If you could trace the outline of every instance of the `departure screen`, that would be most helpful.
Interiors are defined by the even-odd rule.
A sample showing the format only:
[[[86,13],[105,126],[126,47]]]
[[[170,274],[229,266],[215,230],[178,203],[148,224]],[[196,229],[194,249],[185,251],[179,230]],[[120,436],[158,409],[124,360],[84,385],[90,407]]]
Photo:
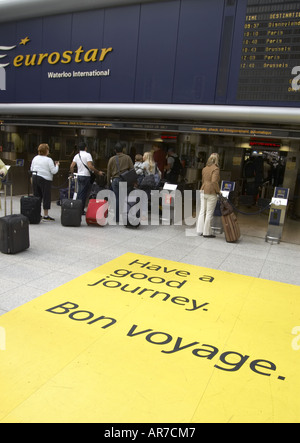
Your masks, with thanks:
[[[247,12],[244,29],[243,41],[237,99],[245,101],[296,101],[300,100],[300,1],[256,0],[248,0],[247,7]]]

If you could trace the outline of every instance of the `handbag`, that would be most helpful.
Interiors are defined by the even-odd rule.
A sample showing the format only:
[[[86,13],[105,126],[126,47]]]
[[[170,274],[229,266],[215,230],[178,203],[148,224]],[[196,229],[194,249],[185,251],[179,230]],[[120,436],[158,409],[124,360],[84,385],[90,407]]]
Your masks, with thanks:
[[[138,176],[134,168],[120,173],[120,168],[119,159],[117,155],[116,156],[116,161],[120,179],[123,181],[127,182],[127,184],[132,185],[136,182],[137,182]]]
[[[146,175],[143,179],[140,185],[140,187],[141,189],[146,188],[154,188],[156,187],[156,183],[155,179],[154,174],[149,174],[151,175]]]
[[[96,174],[89,169],[87,165],[83,162],[81,158],[80,154],[79,152],[79,156],[82,163],[86,168],[89,171],[90,175],[90,183],[93,184],[95,182],[96,178]]]
[[[232,214],[234,211],[232,206],[226,198],[221,195],[219,196],[220,202],[220,209],[222,216],[226,216]]]
[[[154,174],[145,175],[140,184],[141,189],[142,188],[149,188],[154,189],[158,188],[161,181],[161,175],[159,170],[157,167],[157,165],[155,165],[155,170]]]
[[[120,174],[119,174],[121,179],[129,184],[132,184],[136,182],[138,178],[138,176],[136,173],[135,169],[131,169],[129,170],[124,172]]]

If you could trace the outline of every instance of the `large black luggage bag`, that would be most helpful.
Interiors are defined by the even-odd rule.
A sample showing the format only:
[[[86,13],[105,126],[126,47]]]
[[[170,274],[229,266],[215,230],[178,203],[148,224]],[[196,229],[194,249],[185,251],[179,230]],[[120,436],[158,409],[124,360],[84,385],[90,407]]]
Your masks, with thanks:
[[[76,200],[78,189],[78,184],[76,175],[69,177],[69,193],[68,191],[69,198],[61,200],[61,225],[68,227],[77,227],[81,226],[82,210],[82,200]],[[73,199],[70,198],[72,189],[74,189]]]
[[[141,216],[141,212],[140,209],[135,208],[135,205],[140,202],[140,198],[136,196],[135,197],[133,192],[133,196],[128,196],[126,203],[124,205],[124,209],[122,215],[122,220],[125,227],[130,228],[138,228],[140,225]]]
[[[67,199],[62,201],[61,208],[61,223],[63,226],[74,227],[78,227],[81,225],[82,211],[82,201],[80,200],[75,200]]]
[[[20,213],[28,218],[30,224],[39,224],[41,220],[41,200],[38,196],[30,195],[30,189],[32,184],[33,187],[33,181],[37,174],[36,172],[29,171],[28,186],[28,195],[21,197],[20,204]]]
[[[15,254],[19,252],[23,251],[29,248],[30,244],[29,235],[29,223],[28,218],[21,214],[14,214],[6,216],[0,218],[0,251],[5,254]]]
[[[21,210],[21,214],[27,217],[29,221],[30,224],[39,224],[41,220],[41,201],[39,197],[32,196],[28,195],[29,196],[25,196],[21,197],[20,204]]]

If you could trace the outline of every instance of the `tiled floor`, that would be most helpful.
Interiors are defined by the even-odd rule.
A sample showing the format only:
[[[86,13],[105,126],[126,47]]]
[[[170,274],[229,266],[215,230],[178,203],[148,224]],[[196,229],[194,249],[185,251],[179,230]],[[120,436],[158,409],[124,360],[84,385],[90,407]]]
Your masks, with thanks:
[[[143,226],[134,230],[119,226],[92,227],[86,225],[84,218],[81,228],[67,228],[60,225],[60,207],[53,203],[50,214],[56,218],[55,222],[42,223],[38,225],[30,225],[30,237],[31,245],[28,250],[16,255],[0,254],[0,282],[1,286],[0,303],[0,315],[5,313],[117,257],[126,252],[132,252],[224,271],[257,277],[263,279],[273,280],[300,286],[300,222],[287,220],[284,230],[283,238],[280,244],[272,244],[264,241],[269,219],[266,214],[255,216],[238,215],[242,236],[237,244],[226,243],[223,233],[214,239],[207,239],[195,235],[194,229],[186,226]],[[14,197],[14,212],[19,213],[19,197]],[[2,208],[0,216],[4,216]]]

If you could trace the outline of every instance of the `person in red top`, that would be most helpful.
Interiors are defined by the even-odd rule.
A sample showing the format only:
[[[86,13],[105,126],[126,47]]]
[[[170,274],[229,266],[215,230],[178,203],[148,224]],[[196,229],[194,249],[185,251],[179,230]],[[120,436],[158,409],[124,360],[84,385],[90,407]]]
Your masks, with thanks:
[[[153,158],[158,168],[161,173],[161,178],[163,178],[164,170],[166,163],[166,155],[165,151],[161,149],[161,148],[158,144],[154,144],[152,147],[153,153]]]

